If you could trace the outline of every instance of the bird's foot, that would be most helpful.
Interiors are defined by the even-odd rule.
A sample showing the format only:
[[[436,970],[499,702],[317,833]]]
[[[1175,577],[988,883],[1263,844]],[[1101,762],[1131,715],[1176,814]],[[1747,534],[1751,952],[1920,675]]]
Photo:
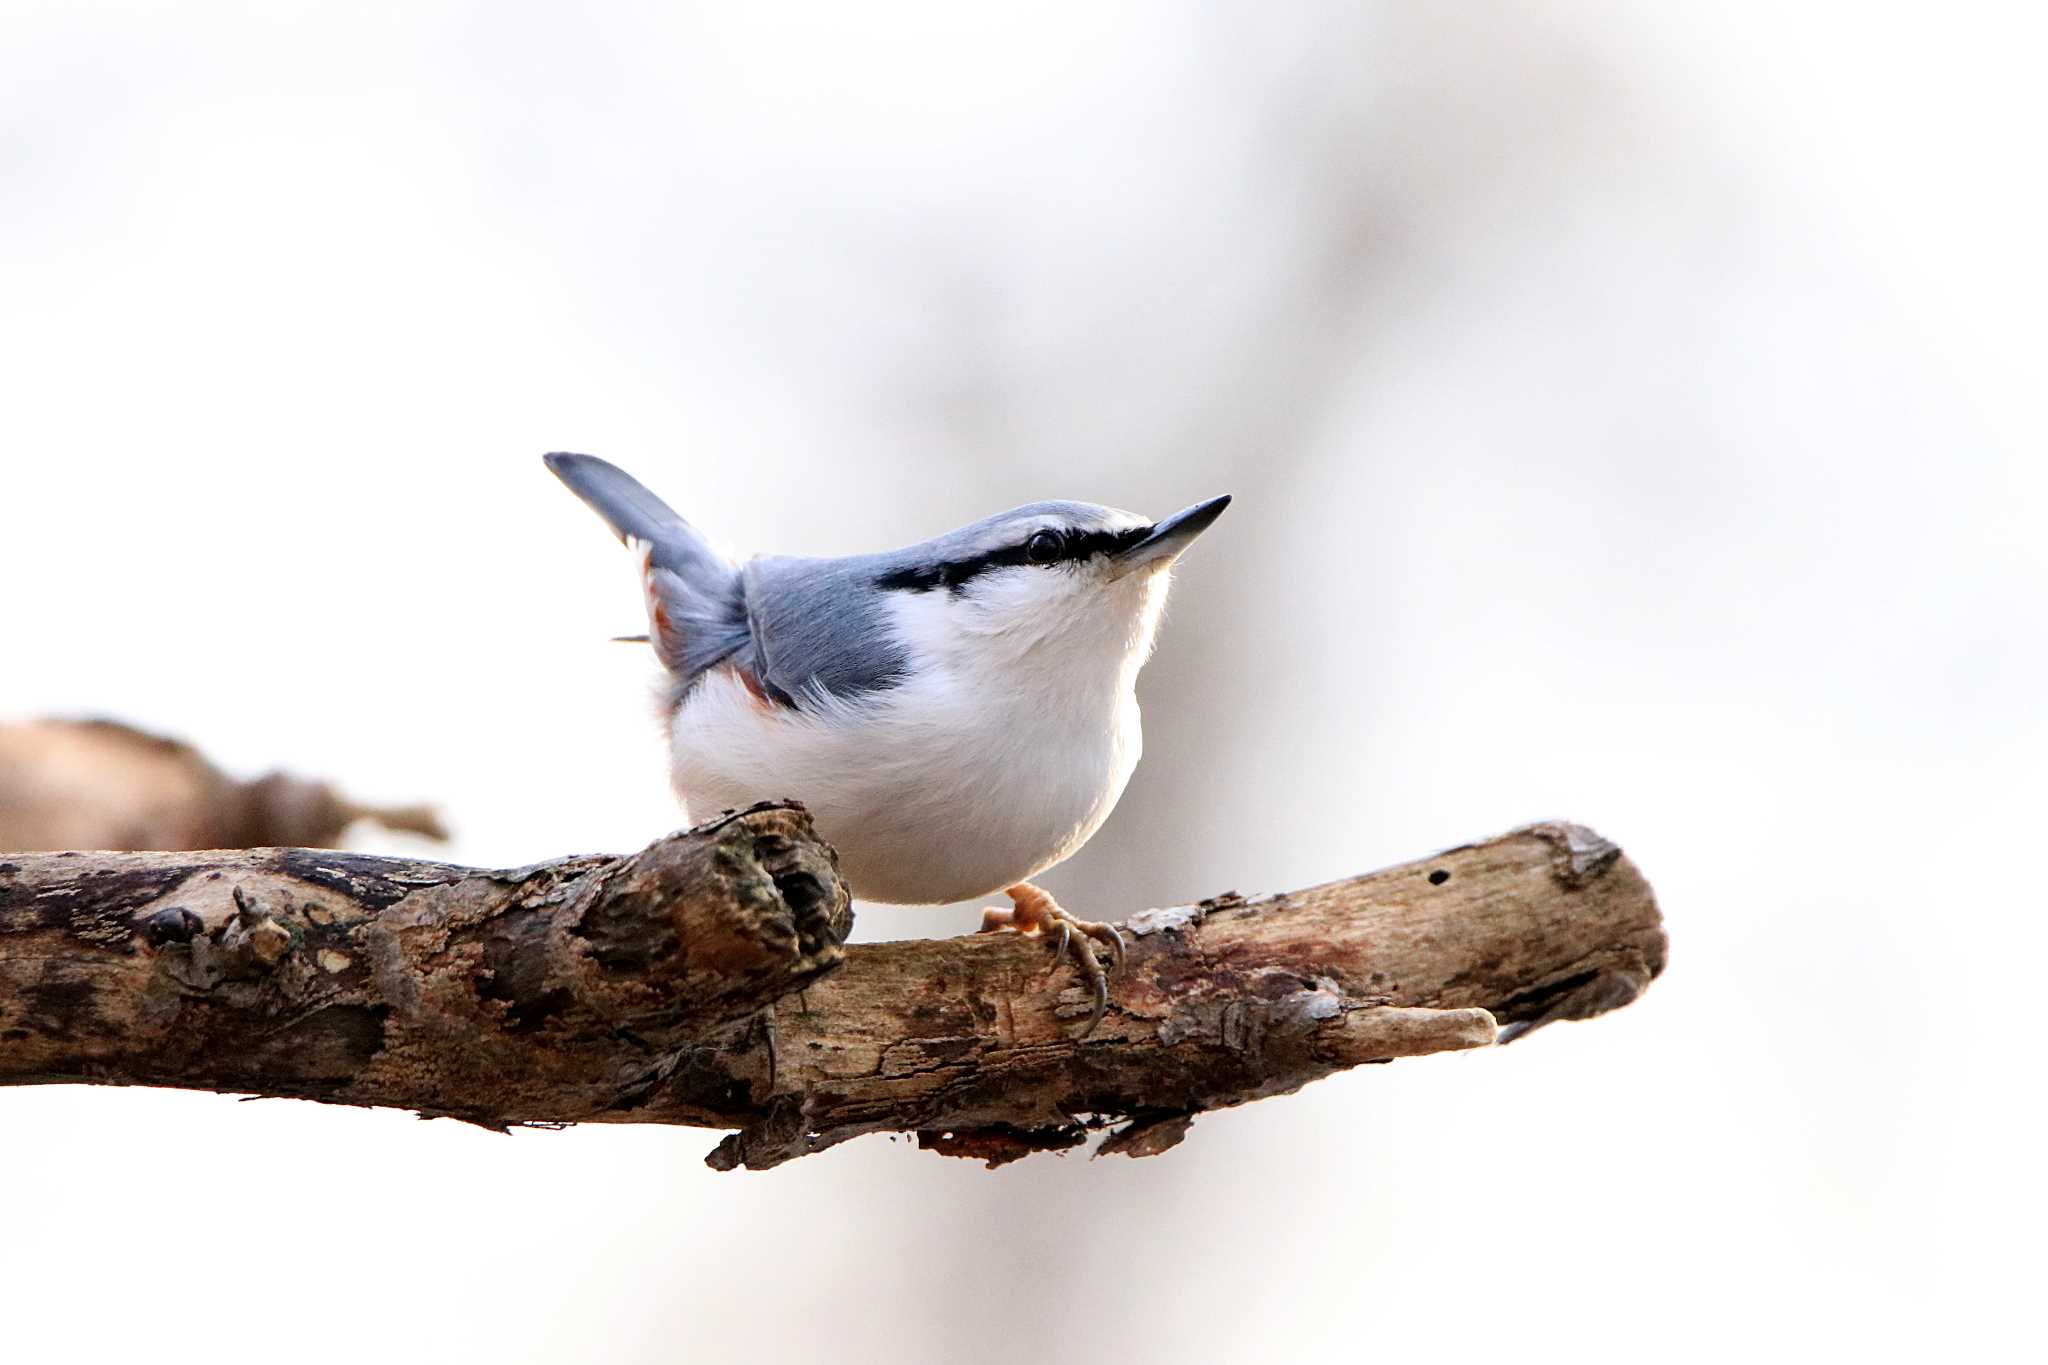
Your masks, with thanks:
[[[1127,950],[1122,934],[1112,925],[1079,919],[1060,907],[1050,894],[1030,883],[1020,883],[1005,890],[1014,907],[1009,909],[995,908],[985,909],[981,932],[1013,932],[1050,940],[1055,959],[1071,957],[1094,996],[1094,1005],[1080,1036],[1091,1034],[1105,1015],[1109,999],[1107,974],[1095,954],[1091,941],[1103,944],[1110,951],[1112,971],[1123,966]]]

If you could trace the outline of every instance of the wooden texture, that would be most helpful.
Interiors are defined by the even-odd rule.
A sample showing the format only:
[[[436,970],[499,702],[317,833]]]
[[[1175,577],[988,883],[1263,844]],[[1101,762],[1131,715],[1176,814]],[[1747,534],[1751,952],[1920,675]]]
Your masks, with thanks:
[[[296,845],[330,846],[358,819],[441,841],[447,835],[434,809],[423,805],[384,807],[354,802],[327,783],[277,772],[244,783],[228,776],[188,744],[114,721],[49,719],[0,726],[0,851],[88,849],[111,850],[188,850]]]
[[[737,1128],[708,1158],[715,1167],[768,1167],[871,1131],[913,1132],[930,1149],[994,1162],[1079,1145],[1092,1129],[1116,1127],[1101,1150],[1147,1156],[1173,1147],[1198,1112],[1280,1094],[1359,1063],[1488,1045],[1553,1020],[1587,1018],[1633,1001],[1663,966],[1666,943],[1651,889],[1616,847],[1578,826],[1540,825],[1385,871],[1291,894],[1144,912],[1126,922],[1132,949],[1101,1027],[1077,1038],[1089,1002],[1070,966],[1054,967],[1042,944],[1002,934],[840,947],[851,920],[844,888],[799,808],[777,805],[746,811],[623,858],[575,858],[506,873],[300,850],[198,855],[12,855],[0,860],[0,1083],[55,1081],[172,1085],[411,1108],[493,1125],[623,1120]]]

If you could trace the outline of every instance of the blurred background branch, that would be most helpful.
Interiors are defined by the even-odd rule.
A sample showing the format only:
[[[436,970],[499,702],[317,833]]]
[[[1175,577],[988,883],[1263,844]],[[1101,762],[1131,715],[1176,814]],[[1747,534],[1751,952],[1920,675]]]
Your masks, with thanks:
[[[190,744],[110,720],[46,719],[0,726],[0,851],[55,850],[182,850],[334,845],[350,825],[360,820],[439,842],[449,837],[436,811],[429,805],[379,806],[354,801],[327,783],[277,771],[248,782],[230,778]]]

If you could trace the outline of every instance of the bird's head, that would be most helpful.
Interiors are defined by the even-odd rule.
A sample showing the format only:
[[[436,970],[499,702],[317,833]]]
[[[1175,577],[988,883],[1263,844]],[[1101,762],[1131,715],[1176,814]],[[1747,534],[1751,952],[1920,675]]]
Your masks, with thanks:
[[[874,584],[888,594],[899,630],[918,651],[942,657],[1011,661],[1027,654],[1072,667],[1117,666],[1134,674],[1150,651],[1174,562],[1228,506],[1228,495],[1207,500],[1157,522],[1130,512],[1082,502],[1040,502],[1015,508],[889,556]]]

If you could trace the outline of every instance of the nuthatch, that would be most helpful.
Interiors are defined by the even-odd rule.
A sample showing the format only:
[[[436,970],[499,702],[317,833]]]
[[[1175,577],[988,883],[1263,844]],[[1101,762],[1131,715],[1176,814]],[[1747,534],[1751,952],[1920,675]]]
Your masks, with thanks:
[[[664,696],[672,785],[687,810],[712,811],[790,795],[802,800],[857,897],[886,903],[939,904],[1005,892],[1013,908],[987,910],[983,928],[1052,937],[1055,953],[1071,955],[1096,996],[1089,1031],[1107,1009],[1107,979],[1087,940],[1102,942],[1120,964],[1124,942],[1115,928],[1074,918],[1028,879],[1075,853],[1109,817],[1141,755],[1141,726],[1134,682],[1152,647],[1175,559],[1226,509],[1229,497],[1212,498],[1159,522],[1088,502],[1029,503],[902,550],[837,558],[757,557],[737,566],[713,550],[696,529],[625,472],[591,455],[550,453],[545,464],[606,521],[637,558],[648,617],[648,640],[668,674]]]

